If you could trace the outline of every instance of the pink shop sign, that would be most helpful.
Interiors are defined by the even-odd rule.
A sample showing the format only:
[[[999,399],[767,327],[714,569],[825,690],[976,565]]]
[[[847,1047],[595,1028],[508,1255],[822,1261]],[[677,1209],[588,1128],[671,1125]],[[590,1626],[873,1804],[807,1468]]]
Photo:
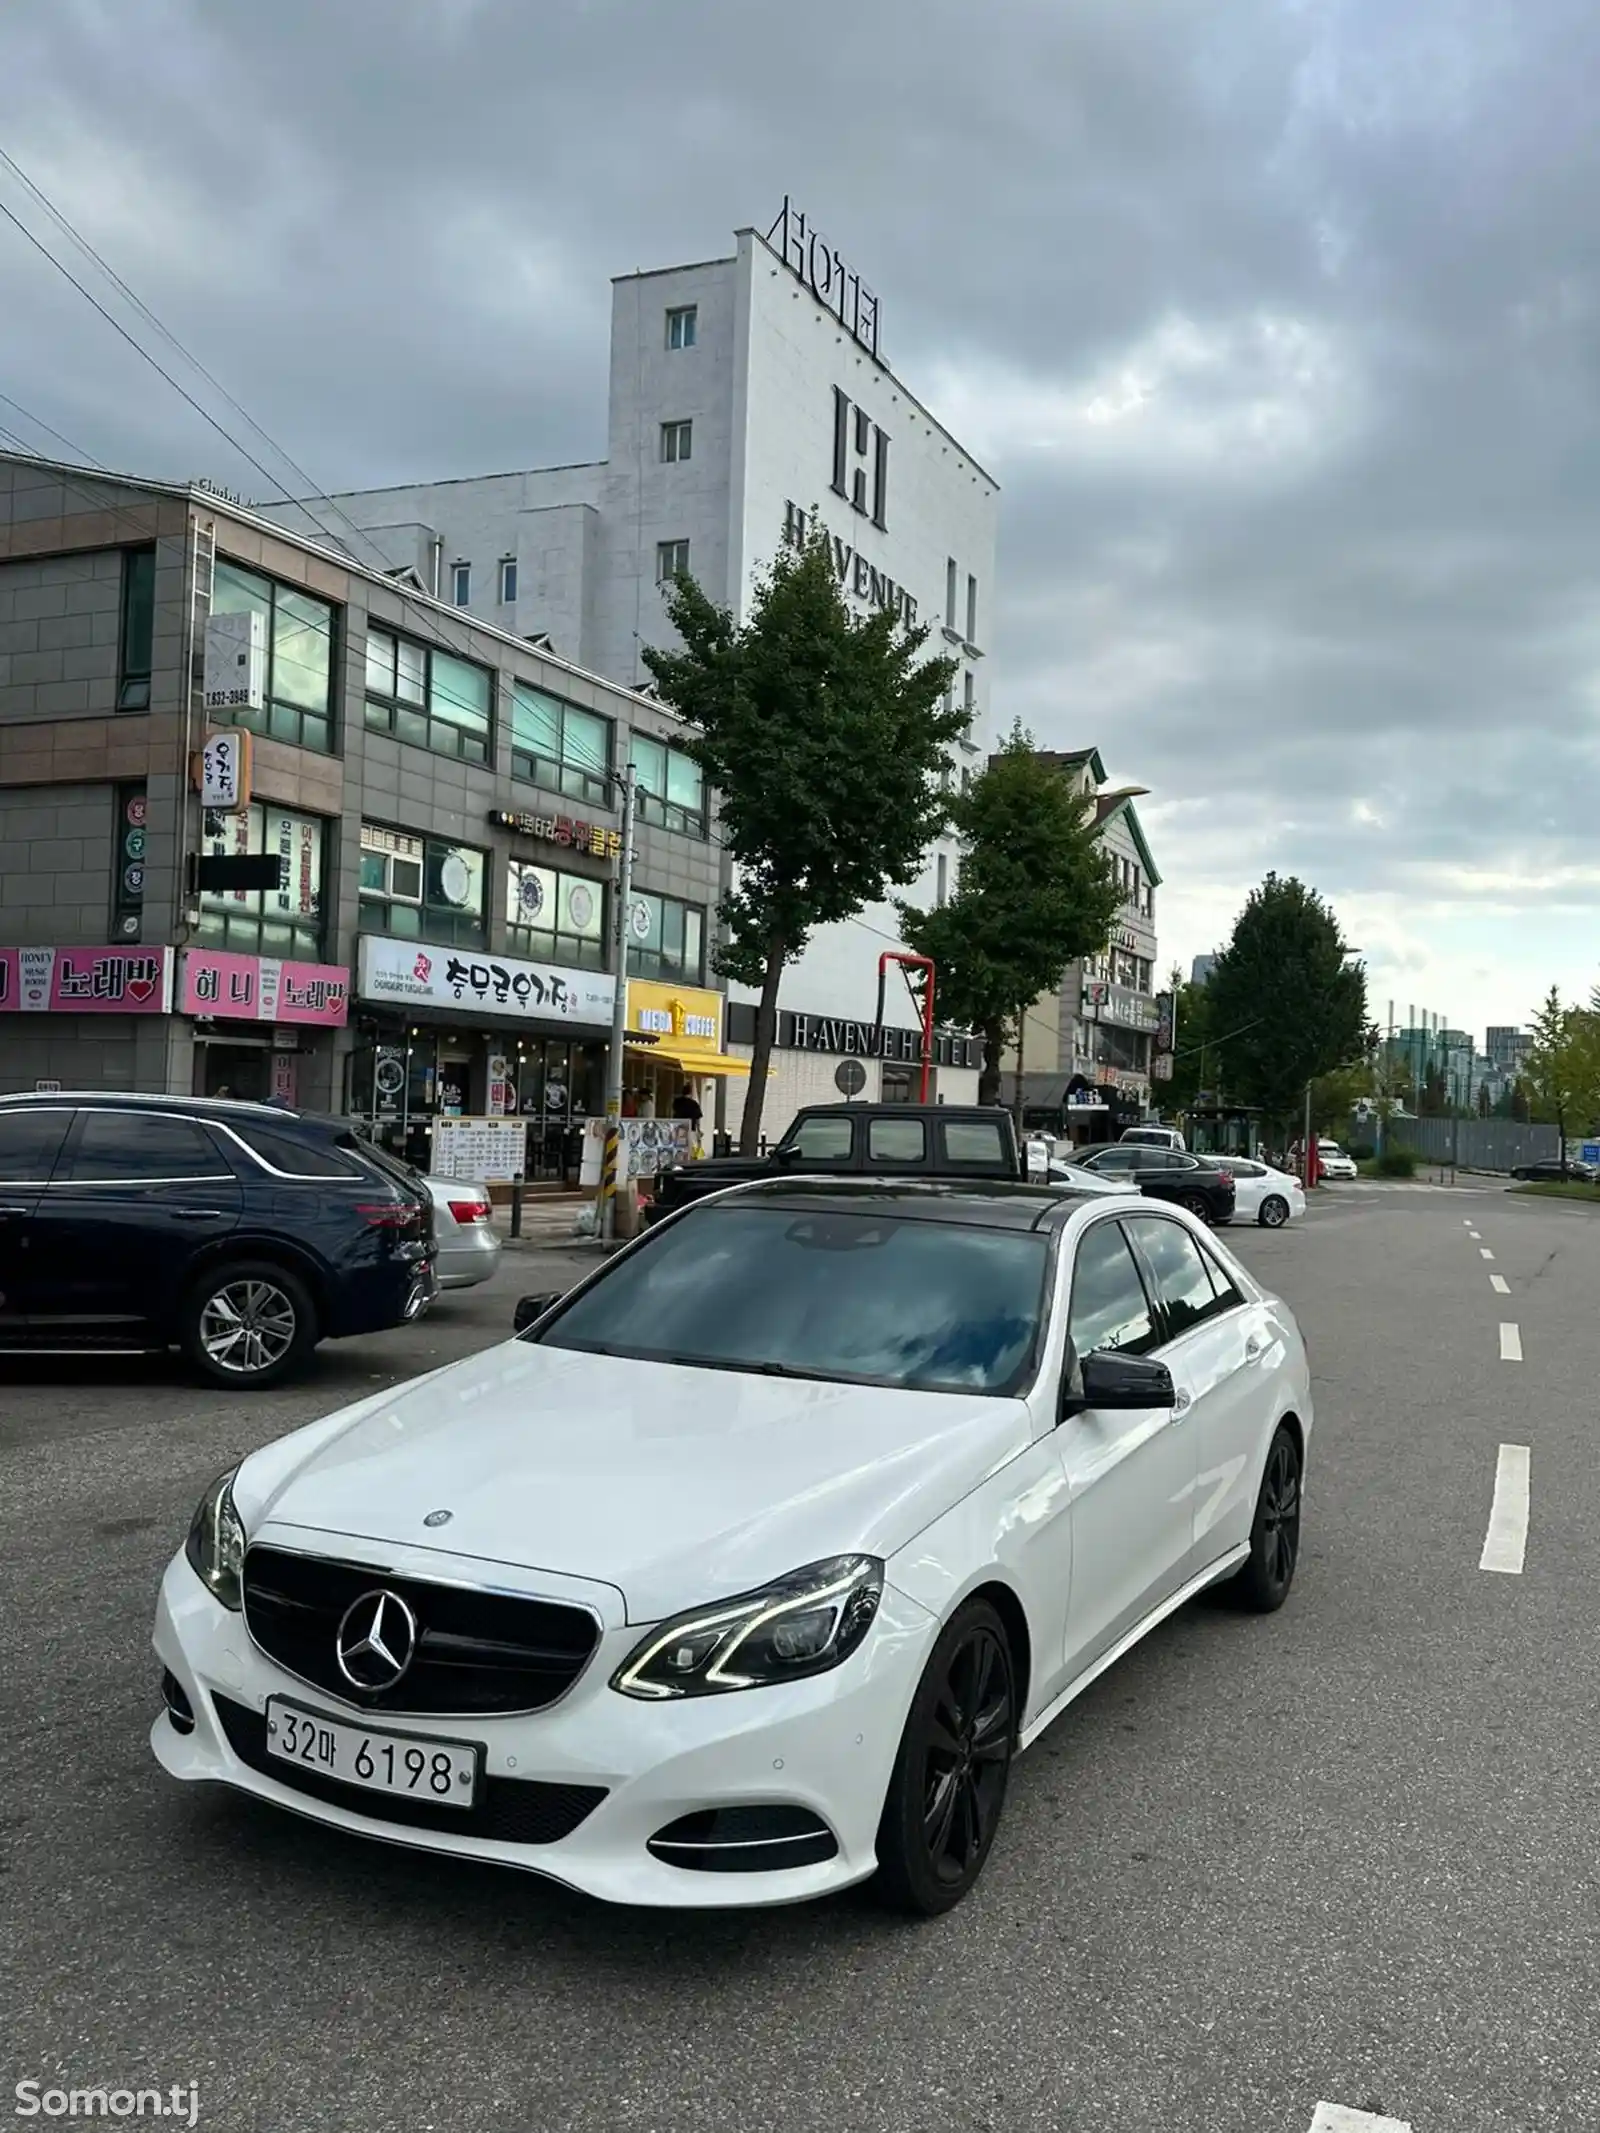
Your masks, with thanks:
[[[0,1013],[27,1012],[130,1014],[164,1014],[171,1011],[173,956],[169,948],[107,947],[76,948],[28,947],[0,949]]]
[[[181,1012],[191,1016],[332,1027],[344,1026],[348,1016],[349,973],[343,966],[327,966],[198,948],[184,953],[179,1003]]]

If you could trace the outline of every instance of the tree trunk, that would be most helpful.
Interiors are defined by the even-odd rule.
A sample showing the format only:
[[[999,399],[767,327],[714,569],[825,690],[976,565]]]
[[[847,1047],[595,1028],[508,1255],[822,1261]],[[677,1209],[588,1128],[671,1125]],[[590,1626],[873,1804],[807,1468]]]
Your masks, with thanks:
[[[786,959],[785,945],[780,939],[770,942],[757,1013],[749,1088],[746,1098],[741,1127],[740,1154],[753,1157],[758,1151],[771,1056],[775,1046],[779,990]]]
[[[983,1025],[981,1032],[984,1047],[983,1064],[980,1073],[978,1100],[982,1105],[998,1105],[1001,1099],[1002,1065],[1005,1047],[1003,1021],[993,1021]]]

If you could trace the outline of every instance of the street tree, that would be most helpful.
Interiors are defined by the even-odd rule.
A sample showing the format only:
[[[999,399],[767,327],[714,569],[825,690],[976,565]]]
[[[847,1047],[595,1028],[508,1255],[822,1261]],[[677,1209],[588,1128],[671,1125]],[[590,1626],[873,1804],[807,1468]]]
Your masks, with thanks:
[[[947,903],[925,911],[902,901],[899,907],[904,937],[912,949],[936,963],[936,1008],[942,1017],[979,1031],[985,1048],[978,1100],[998,1101],[1004,1050],[1014,1042],[1026,1057],[1025,1017],[1036,998],[1058,986],[1068,963],[1100,953],[1108,942],[1121,897],[1111,858],[1094,832],[1093,811],[1060,773],[1038,762],[1032,737],[1018,724],[951,811],[964,843],[957,887]]]
[[[1600,1115],[1600,996],[1587,1009],[1562,1002],[1558,988],[1553,985],[1531,1022],[1531,1041],[1523,1076],[1530,1098],[1531,1116],[1538,1121],[1557,1124],[1564,1149],[1570,1123],[1587,1129]]]
[[[1208,982],[1219,1051],[1232,1099],[1258,1107],[1272,1125],[1290,1128],[1300,1115],[1308,1083],[1363,1058],[1368,1032],[1365,969],[1353,963],[1334,914],[1318,893],[1295,878],[1270,873],[1251,894]]]
[[[948,819],[943,773],[950,744],[965,730],[967,715],[947,694],[956,663],[921,655],[929,629],[910,629],[884,609],[856,616],[842,599],[829,538],[818,528],[802,546],[785,548],[756,585],[744,625],[683,574],[668,588],[667,609],[682,648],[646,648],[641,655],[663,699],[689,723],[682,745],[718,794],[721,834],[734,865],[734,885],[721,901],[722,938],[712,958],[718,973],[760,989],[748,1095],[740,1147],[753,1154],[759,1141],[782,974],[820,926],[845,920],[916,879],[926,847]]]
[[[1175,1114],[1186,1113],[1203,1101],[1221,1100],[1223,1091],[1218,1086],[1219,1055],[1215,1040],[1218,1033],[1209,986],[1186,981],[1176,966],[1169,981],[1174,994],[1176,1039],[1172,1077],[1162,1094],[1163,1106]]]

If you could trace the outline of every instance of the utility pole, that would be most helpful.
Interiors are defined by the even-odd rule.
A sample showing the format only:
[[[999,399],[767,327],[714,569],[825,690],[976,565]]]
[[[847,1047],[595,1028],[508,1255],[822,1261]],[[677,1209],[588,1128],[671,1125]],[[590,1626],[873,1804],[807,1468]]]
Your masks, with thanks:
[[[606,1079],[606,1126],[598,1206],[597,1233],[603,1241],[614,1240],[616,1200],[621,1163],[621,1103],[627,1023],[627,945],[631,928],[632,884],[635,826],[635,769],[630,759],[623,771],[621,846],[612,931],[615,990]]]

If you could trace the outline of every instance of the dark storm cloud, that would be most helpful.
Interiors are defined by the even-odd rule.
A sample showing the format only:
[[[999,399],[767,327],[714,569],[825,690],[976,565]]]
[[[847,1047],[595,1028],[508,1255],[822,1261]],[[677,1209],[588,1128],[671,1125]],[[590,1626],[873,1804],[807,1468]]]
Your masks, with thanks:
[[[1265,865],[1305,870],[1352,913],[1351,934],[1459,1017],[1521,1013],[1546,974],[1587,983],[1597,760],[1592,549],[1600,482],[1600,157],[1587,100],[1600,58],[1600,16],[1575,0],[1191,0],[878,0],[781,12],[739,0],[410,0],[22,0],[0,19],[0,139],[266,426],[330,487],[598,456],[603,449],[609,275],[719,251],[792,188],[882,292],[887,354],[1002,479],[1002,581],[994,660],[995,702],[1056,745],[1098,741],[1117,773],[1149,785],[1172,950],[1206,947]],[[0,387],[111,463],[263,485],[0,224]]]

